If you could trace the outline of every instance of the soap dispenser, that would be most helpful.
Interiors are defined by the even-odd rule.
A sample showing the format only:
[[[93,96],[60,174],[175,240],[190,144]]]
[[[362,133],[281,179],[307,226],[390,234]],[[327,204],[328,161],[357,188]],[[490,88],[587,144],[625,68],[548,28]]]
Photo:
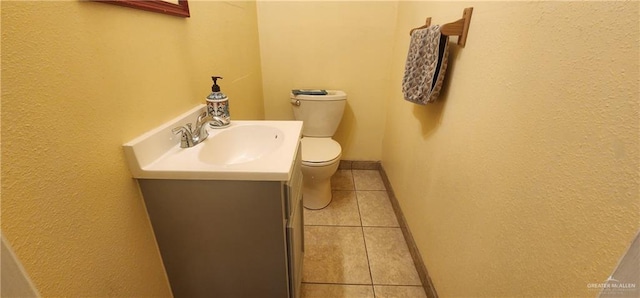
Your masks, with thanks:
[[[208,116],[215,117],[219,117],[222,121],[214,121],[210,122],[211,127],[216,128],[222,128],[228,126],[230,122],[230,118],[228,98],[225,94],[221,92],[220,86],[217,84],[217,80],[224,78],[217,76],[212,76],[213,84],[211,88],[212,92],[206,99],[207,105],[207,112]]]

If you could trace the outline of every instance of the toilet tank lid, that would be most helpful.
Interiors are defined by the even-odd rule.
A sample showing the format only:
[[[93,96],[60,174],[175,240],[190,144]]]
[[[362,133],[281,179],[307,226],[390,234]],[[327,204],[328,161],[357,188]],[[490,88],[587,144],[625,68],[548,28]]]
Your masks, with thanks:
[[[331,161],[341,156],[341,147],[339,143],[332,139],[327,137],[320,138],[312,137],[304,137],[301,139],[302,155],[302,161],[307,162],[317,162],[315,163]]]
[[[344,100],[347,98],[347,94],[344,91],[340,90],[326,90],[328,94],[326,95],[295,95],[292,93],[290,93],[290,98],[292,99],[305,100],[315,100],[319,101],[324,100],[329,101]]]

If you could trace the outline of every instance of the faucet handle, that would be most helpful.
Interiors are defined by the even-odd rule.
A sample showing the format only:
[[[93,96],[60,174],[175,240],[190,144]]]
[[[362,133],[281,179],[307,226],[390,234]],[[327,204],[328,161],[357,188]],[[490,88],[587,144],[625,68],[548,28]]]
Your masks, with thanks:
[[[202,125],[203,120],[207,117],[207,111],[203,111],[198,117],[196,123],[196,127],[200,125]]]
[[[181,142],[180,144],[181,148],[186,148],[191,147],[193,146],[193,142],[191,130],[191,125],[187,124],[188,128],[183,126],[173,128],[171,133],[177,134],[181,133]]]
[[[183,126],[178,126],[180,127],[176,127],[172,129],[172,133],[177,134],[181,132],[184,134],[186,132],[186,128]]]
[[[212,116],[213,121],[217,124],[215,126],[223,127],[228,125],[230,124],[230,120],[227,118],[218,116],[214,116],[213,118]]]

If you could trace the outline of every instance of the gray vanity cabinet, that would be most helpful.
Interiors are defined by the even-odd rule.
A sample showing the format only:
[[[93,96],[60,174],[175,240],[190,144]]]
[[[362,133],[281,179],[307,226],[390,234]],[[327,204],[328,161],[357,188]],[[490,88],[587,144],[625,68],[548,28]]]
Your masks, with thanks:
[[[300,166],[300,149],[291,168],[288,181],[245,181],[141,179],[139,182],[174,297],[300,297],[300,291],[304,245],[303,232],[302,176]]]

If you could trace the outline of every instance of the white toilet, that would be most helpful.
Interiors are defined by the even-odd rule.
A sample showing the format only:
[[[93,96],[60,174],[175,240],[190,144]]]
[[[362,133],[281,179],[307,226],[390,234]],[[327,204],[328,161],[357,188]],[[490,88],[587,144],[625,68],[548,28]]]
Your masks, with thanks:
[[[301,143],[303,183],[303,206],[309,209],[321,209],[327,206],[331,201],[331,191],[330,178],[337,171],[341,155],[341,145],[332,138],[342,118],[347,96],[345,92],[337,90],[327,90],[328,95],[290,95],[293,110],[295,118],[303,121],[303,137]]]

